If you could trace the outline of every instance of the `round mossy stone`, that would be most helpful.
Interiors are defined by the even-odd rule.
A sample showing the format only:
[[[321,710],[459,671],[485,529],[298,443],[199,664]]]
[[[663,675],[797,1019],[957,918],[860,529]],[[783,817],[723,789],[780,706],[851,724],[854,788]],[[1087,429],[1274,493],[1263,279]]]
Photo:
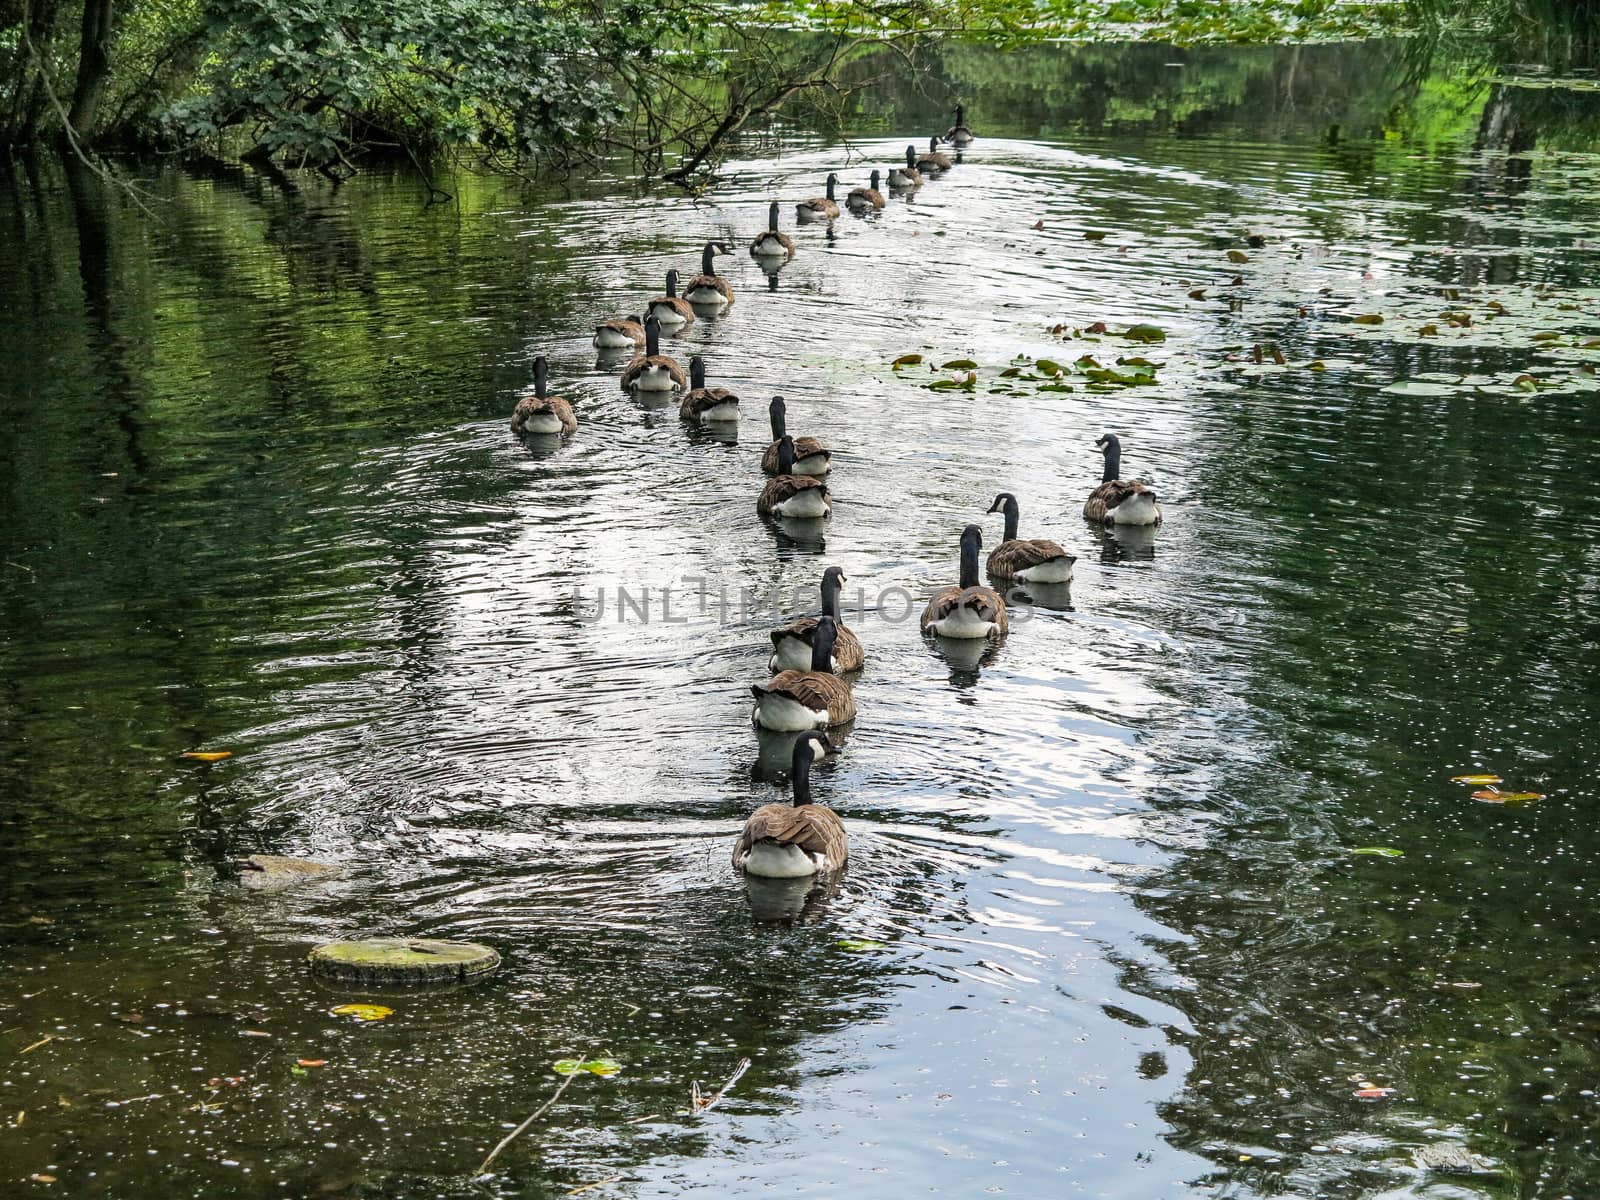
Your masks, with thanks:
[[[376,938],[367,940],[334,942],[315,947],[308,956],[310,967],[317,975],[346,982],[370,984],[419,984],[457,982],[486,976],[497,969],[501,960],[499,953],[491,947],[476,943],[404,938]]]

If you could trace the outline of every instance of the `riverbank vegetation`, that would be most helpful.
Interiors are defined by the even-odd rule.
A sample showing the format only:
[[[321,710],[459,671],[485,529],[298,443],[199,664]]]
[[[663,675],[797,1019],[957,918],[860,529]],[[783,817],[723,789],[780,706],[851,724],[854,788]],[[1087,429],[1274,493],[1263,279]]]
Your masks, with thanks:
[[[422,168],[445,161],[514,172],[562,170],[624,155],[643,173],[683,181],[714,162],[731,136],[789,106],[815,126],[848,110],[850,97],[950,40],[1009,46],[1050,41],[1156,40],[1179,44],[1337,40],[1420,33],[1437,42],[1493,44],[1499,56],[1542,38],[1538,52],[1570,59],[1591,54],[1600,40],[1600,0],[1254,0],[1226,5],[1207,0],[766,0],[746,4],[581,0],[532,5],[500,0],[0,0],[0,143],[17,149],[64,142],[74,150],[239,158],[346,175],[372,157],[408,158]]]

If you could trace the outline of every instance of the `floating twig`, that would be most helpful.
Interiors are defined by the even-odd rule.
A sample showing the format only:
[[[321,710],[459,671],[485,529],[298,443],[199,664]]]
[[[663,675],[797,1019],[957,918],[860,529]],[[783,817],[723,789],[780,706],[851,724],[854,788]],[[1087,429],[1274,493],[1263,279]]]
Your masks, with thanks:
[[[574,1196],[613,1183],[622,1181],[624,1177],[619,1175],[600,1180],[577,1187],[564,1193],[565,1196]]]
[[[566,1089],[582,1072],[574,1072],[565,1077],[546,1102],[508,1134],[494,1147],[476,1171],[474,1175],[482,1175],[486,1173],[489,1166],[504,1149],[524,1132],[540,1117],[554,1105]]]
[[[56,1035],[47,1035],[19,1051],[18,1056],[25,1054],[46,1044],[54,1040]]]
[[[708,1098],[701,1097],[698,1080],[692,1083],[691,1108],[697,1112],[707,1112],[721,1101],[730,1089],[751,1066],[750,1058],[742,1058],[730,1076],[718,1090]]]

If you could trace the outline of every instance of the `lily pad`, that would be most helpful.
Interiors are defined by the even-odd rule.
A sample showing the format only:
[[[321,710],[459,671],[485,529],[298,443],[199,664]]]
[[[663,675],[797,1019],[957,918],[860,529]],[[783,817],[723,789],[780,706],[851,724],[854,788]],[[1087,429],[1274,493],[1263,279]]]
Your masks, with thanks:
[[[1391,847],[1370,846],[1351,849],[1351,854],[1366,856],[1378,856],[1392,858],[1399,858],[1404,857],[1404,851]]]
[[[601,1058],[592,1060],[562,1059],[552,1064],[552,1069],[559,1075],[574,1075],[580,1073],[588,1073],[603,1077],[616,1076],[622,1069],[622,1064],[608,1058]]]
[[[922,354],[910,353],[901,356],[894,360],[891,365],[895,370],[905,366],[917,365],[924,361]]]
[[[1164,330],[1152,324],[1143,323],[1132,326],[1121,335],[1127,339],[1147,344],[1166,341],[1166,334]]]

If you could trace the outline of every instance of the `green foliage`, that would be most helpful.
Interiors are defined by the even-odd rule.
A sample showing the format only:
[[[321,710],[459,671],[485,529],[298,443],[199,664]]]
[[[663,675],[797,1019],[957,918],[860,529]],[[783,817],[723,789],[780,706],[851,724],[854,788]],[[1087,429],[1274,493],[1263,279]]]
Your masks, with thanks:
[[[243,124],[263,150],[321,163],[340,158],[355,142],[402,145],[420,153],[447,147],[474,145],[519,154],[596,137],[622,114],[602,65],[663,35],[666,22],[645,5],[625,5],[615,23],[600,26],[577,10],[526,6],[499,0],[247,0],[213,6],[206,15],[209,56],[190,95],[170,108],[164,116],[171,140],[191,143]]]

